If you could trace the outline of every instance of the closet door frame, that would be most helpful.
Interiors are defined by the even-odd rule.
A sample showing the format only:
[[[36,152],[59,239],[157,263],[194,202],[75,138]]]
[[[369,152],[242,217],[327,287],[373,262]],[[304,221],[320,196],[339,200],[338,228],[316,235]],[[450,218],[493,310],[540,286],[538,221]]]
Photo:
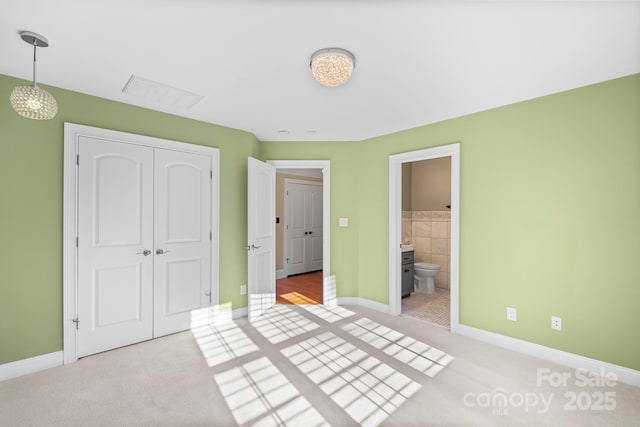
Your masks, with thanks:
[[[141,135],[87,126],[65,122],[64,127],[64,175],[63,198],[63,363],[67,364],[77,361],[77,335],[76,331],[77,307],[77,230],[78,194],[77,190],[78,178],[77,160],[79,139],[84,136],[96,139],[103,139],[128,144],[142,145],[154,148],[160,148],[208,156],[211,160],[211,293],[211,309],[208,316],[199,316],[203,322],[211,322],[213,309],[218,303],[219,297],[219,149]]]

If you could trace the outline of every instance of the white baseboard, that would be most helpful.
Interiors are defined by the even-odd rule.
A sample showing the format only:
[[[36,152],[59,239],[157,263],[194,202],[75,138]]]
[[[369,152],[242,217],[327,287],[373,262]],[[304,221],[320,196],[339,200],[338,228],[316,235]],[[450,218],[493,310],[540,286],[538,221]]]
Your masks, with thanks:
[[[355,297],[338,297],[337,300],[338,305],[354,305],[361,306],[377,311],[387,314],[389,314],[390,310],[388,305],[374,301],[363,298]]]
[[[248,307],[240,307],[242,308],[234,309],[232,312],[232,319],[236,319],[249,316],[248,315]]]
[[[276,270],[276,280],[279,279],[286,278],[287,276],[286,270],[284,269],[280,270]]]
[[[0,381],[2,381],[33,373],[58,366],[63,365],[63,351],[59,351],[34,357],[0,365]]]
[[[620,366],[541,345],[476,328],[460,324],[457,329],[457,333],[463,336],[522,353],[575,369],[584,369],[599,374],[603,372],[615,374],[619,382],[625,383],[636,387],[640,387],[640,371]]]

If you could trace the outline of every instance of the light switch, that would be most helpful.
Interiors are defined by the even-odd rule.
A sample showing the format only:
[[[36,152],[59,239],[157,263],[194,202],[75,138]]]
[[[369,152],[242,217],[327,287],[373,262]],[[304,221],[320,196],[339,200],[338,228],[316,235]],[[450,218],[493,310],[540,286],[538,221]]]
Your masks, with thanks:
[[[342,227],[348,227],[348,218],[339,218],[339,226]]]

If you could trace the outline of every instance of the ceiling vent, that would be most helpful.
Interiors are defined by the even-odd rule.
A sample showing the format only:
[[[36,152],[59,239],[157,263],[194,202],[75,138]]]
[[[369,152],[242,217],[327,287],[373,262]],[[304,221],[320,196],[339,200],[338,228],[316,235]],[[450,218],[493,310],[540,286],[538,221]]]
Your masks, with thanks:
[[[122,92],[148,102],[165,106],[174,109],[189,109],[203,98],[203,96],[186,91],[134,75],[133,74],[124,87]]]

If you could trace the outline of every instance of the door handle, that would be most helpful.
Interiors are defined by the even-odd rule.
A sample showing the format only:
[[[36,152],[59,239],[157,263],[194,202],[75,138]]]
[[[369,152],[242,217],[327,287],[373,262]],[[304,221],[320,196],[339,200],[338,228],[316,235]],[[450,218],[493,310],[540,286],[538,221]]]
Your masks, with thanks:
[[[307,235],[310,233],[306,232],[303,234]]]
[[[141,252],[136,253],[139,254],[141,254],[145,256],[147,256],[151,254],[151,250],[147,249],[145,249]]]
[[[257,246],[252,244],[251,247],[252,250],[257,250],[257,249],[261,248],[261,246]]]
[[[171,250],[156,249],[158,250],[155,251],[156,255],[160,255],[165,254],[171,252]]]

